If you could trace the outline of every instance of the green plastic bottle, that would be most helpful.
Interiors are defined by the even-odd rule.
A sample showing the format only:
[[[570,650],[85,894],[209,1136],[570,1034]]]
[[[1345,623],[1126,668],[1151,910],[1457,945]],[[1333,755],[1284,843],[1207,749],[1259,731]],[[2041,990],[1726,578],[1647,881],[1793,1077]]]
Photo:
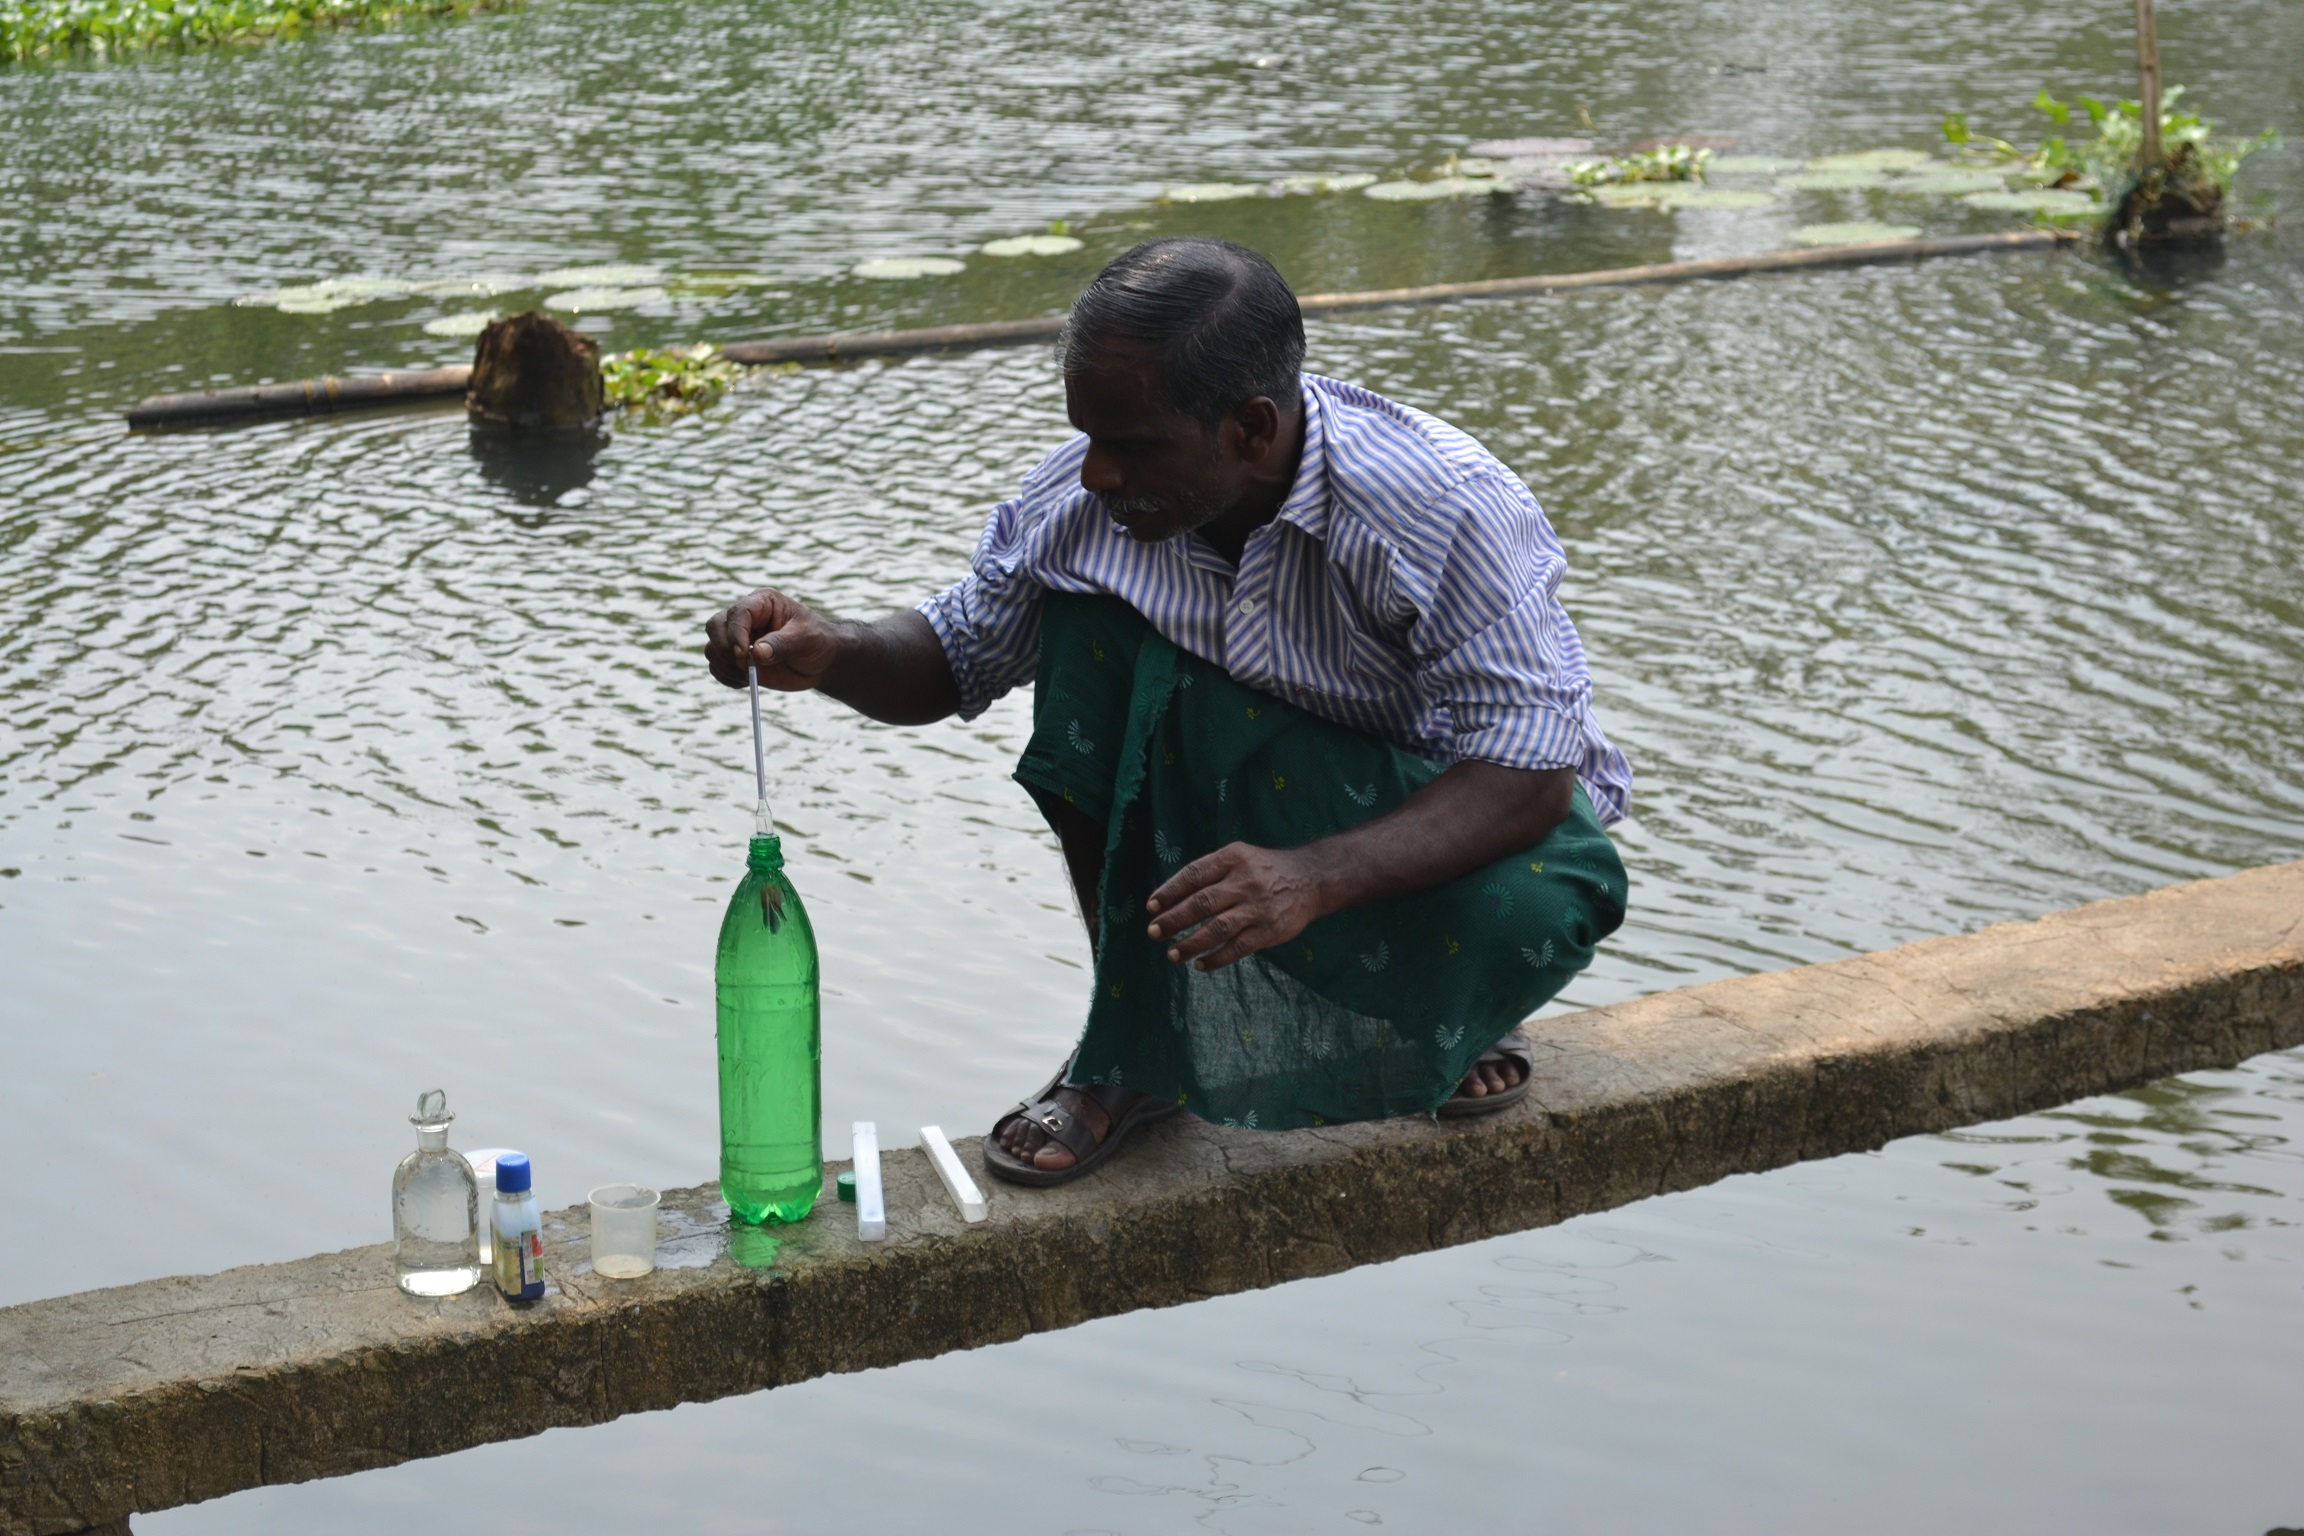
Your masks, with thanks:
[[[812,926],[796,891],[784,873],[779,838],[757,834],[750,840],[746,873],[726,909],[718,941],[716,975],[722,1193],[736,1219],[751,1224],[798,1221],[809,1214],[822,1188],[819,962]]]

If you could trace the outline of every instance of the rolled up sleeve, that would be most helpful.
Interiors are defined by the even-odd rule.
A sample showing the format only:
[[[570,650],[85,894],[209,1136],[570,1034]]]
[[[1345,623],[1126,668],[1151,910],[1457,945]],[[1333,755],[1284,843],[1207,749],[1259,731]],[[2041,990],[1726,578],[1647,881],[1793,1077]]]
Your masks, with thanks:
[[[1566,567],[1564,554],[1533,497],[1515,481],[1491,476],[1471,479],[1454,488],[1436,512],[1434,534],[1449,540],[1432,591],[1414,594],[1422,614],[1412,633],[1425,688],[1450,714],[1452,760],[1476,759],[1529,770],[1572,768],[1584,779],[1604,820],[1617,820],[1627,811],[1629,767],[1600,732],[1591,711],[1591,685],[1582,644],[1556,593]]]
[[[966,577],[917,605],[941,642],[959,692],[961,718],[972,719],[1013,688],[1031,680],[1036,668],[1043,587],[1022,572],[1026,532],[1022,497],[1002,502],[989,516]]]

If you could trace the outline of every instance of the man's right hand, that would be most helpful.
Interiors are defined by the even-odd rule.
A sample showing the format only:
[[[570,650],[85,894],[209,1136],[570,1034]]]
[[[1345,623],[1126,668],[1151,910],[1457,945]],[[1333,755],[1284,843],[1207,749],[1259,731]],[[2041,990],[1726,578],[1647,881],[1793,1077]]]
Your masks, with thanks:
[[[843,627],[773,588],[753,592],[707,622],[707,660],[713,676],[728,687],[743,688],[748,685],[748,667],[757,666],[761,686],[783,691],[805,691],[817,688],[824,673],[836,662],[842,647]]]

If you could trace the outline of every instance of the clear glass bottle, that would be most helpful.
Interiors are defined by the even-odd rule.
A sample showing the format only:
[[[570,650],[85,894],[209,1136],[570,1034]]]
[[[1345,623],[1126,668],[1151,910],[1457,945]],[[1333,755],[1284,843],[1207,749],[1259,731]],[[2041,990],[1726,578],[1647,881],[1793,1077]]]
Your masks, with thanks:
[[[809,1214],[822,1188],[820,1105],[820,1015],[818,951],[808,915],[784,870],[779,839],[764,828],[750,840],[746,873],[727,907],[717,946],[716,975],[722,1194],[738,1221],[755,1224],[799,1221]]]
[[[393,1182],[396,1278],[402,1291],[420,1297],[448,1297],[470,1289],[481,1277],[477,1230],[478,1199],[476,1174],[463,1156],[447,1146],[448,1127],[454,1116],[446,1107],[444,1090],[432,1089],[421,1094],[411,1121],[417,1128],[418,1148],[399,1164]]]

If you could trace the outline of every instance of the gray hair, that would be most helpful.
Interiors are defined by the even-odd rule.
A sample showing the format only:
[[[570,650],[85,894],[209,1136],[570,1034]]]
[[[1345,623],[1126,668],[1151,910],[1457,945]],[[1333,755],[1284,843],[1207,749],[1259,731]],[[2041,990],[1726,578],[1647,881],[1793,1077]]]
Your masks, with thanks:
[[[1055,349],[1064,373],[1080,373],[1117,350],[1148,350],[1160,366],[1160,389],[1166,405],[1212,431],[1236,407],[1259,395],[1287,403],[1293,399],[1306,347],[1300,308],[1290,287],[1265,257],[1238,244],[1200,237],[1167,237],[1141,243],[1108,264],[1075,303]]]

